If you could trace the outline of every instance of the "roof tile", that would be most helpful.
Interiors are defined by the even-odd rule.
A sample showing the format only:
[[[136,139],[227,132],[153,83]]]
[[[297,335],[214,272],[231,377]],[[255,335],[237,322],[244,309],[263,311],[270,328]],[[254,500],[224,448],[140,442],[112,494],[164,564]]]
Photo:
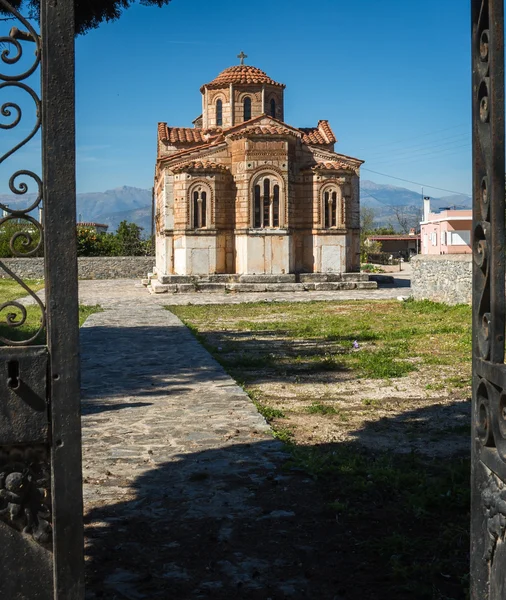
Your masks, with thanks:
[[[320,162],[313,166],[311,170],[353,170],[353,167],[345,162],[337,161],[330,161],[326,162]]]
[[[299,128],[302,133],[304,134],[302,139],[303,143],[315,145],[326,145],[335,143],[337,141],[333,132],[327,120],[320,120],[317,127],[307,128]]]
[[[168,127],[166,123],[158,123],[158,135],[160,140],[165,143],[174,144],[201,144],[207,141],[204,137],[202,129],[190,128]]]
[[[252,84],[266,84],[283,87],[284,89],[285,85],[277,82],[272,79],[264,72],[256,67],[249,65],[237,65],[228,68],[223,71],[211,82],[202,86],[201,91],[205,88],[215,89],[233,84],[245,85]]]
[[[277,135],[275,136],[297,135],[297,132],[287,128],[275,125],[253,125],[236,131],[230,134],[230,138],[235,139],[252,135]]]

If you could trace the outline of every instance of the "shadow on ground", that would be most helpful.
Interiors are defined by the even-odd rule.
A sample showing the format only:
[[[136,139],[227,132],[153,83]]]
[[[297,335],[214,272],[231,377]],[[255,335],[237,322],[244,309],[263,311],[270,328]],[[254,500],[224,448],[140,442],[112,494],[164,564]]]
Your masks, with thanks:
[[[466,456],[432,460],[419,456],[365,451],[359,440],[369,435],[369,425],[355,434],[358,442],[286,449],[276,440],[250,444],[240,444],[179,456],[134,480],[135,499],[94,509],[86,515],[88,598],[126,599],[191,599],[195,598],[234,599],[347,599],[360,600],[455,599],[465,598],[468,539],[468,485],[469,463]],[[432,418],[431,410],[423,409],[402,416],[422,423]]]
[[[183,325],[166,327],[158,326],[119,327],[97,326],[87,326],[80,329],[82,381],[81,386],[85,412],[98,412],[102,410],[118,410],[120,406],[130,407],[140,400],[149,402],[150,397],[183,395],[190,391],[192,386],[209,380],[229,382],[229,378],[203,348],[196,344],[194,338]],[[196,351],[192,353],[184,350],[185,346],[190,341]],[[207,366],[200,366],[199,358],[205,354]],[[132,403],[125,402],[118,404],[118,398],[126,398],[131,398]]]

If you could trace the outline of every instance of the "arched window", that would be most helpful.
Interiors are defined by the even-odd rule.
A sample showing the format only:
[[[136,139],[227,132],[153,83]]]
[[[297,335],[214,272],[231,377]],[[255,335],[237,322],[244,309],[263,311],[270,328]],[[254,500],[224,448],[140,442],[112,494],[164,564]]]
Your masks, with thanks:
[[[243,102],[244,116],[244,121],[250,120],[251,118],[251,99],[250,97],[246,97]]]
[[[216,126],[222,126],[223,122],[223,117],[222,100],[218,99],[216,103]]]
[[[206,216],[207,208],[207,193],[199,186],[193,193],[193,226],[195,229],[202,228],[206,228],[207,214]]]
[[[340,213],[340,203],[338,200],[340,199],[340,195],[337,189],[332,187],[333,188],[328,188],[324,191],[322,201],[323,199],[323,224],[325,228],[336,227],[341,222]]]
[[[272,174],[259,177],[253,188],[253,228],[267,228],[280,227],[280,213],[281,209],[280,194],[281,185]]]
[[[272,98],[270,102],[270,115],[275,118],[276,116],[276,102],[274,98]]]

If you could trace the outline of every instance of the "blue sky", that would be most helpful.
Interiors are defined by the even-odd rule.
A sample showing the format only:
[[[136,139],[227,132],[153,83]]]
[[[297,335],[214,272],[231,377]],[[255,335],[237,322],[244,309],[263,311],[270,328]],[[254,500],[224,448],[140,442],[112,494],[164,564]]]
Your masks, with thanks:
[[[328,119],[339,141],[336,151],[366,160],[361,178],[420,190],[420,186],[384,177],[365,169],[464,193],[471,191],[470,62],[470,9],[464,0],[382,0],[322,0],[313,3],[296,0],[257,0],[253,3],[230,0],[174,0],[164,9],[135,5],[118,20],[76,39],[77,131],[77,180],[79,192],[100,191],[124,185],[146,188],[152,185],[156,148],[156,123],[163,120],[174,126],[191,126],[191,121],[201,113],[200,85],[213,79],[221,70],[238,62],[236,55],[243,49],[248,56],[247,63],[259,67],[276,80],[285,83],[285,120],[296,127],[314,126],[319,119]],[[431,190],[433,196],[449,195],[445,191]],[[29,148],[22,159],[31,160]]]

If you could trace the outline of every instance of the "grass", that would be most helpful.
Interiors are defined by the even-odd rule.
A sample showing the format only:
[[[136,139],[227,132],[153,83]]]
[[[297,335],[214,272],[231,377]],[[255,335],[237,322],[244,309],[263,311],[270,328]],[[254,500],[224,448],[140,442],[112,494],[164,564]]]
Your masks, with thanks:
[[[410,376],[417,378],[425,394],[466,394],[469,390],[471,370],[471,309],[467,306],[448,306],[431,302],[356,301],[350,302],[270,303],[265,302],[222,306],[173,306],[168,308],[180,317],[232,376],[240,382],[273,428],[275,437],[284,442],[291,456],[286,470],[302,471],[312,478],[326,500],[328,509],[342,527],[339,544],[350,549],[357,562],[350,571],[359,573],[377,589],[378,598],[409,598],[414,600],[461,599],[468,597],[469,499],[469,479],[470,465],[468,456],[431,458],[413,453],[405,455],[379,449],[372,451],[357,442],[322,443],[313,431],[315,423],[324,428],[333,421],[348,428],[347,396],[342,392],[313,400],[297,413],[316,437],[303,439],[304,426],[292,426],[290,409],[273,405],[276,397],[263,395],[261,384],[269,381],[292,382],[291,393],[305,382],[327,381],[328,376],[355,381],[357,390],[367,381],[392,388],[391,395],[402,396],[399,385]],[[422,412],[410,416],[411,407],[407,401],[402,405],[406,419],[401,421],[404,434],[407,438],[426,435]],[[356,404],[372,418],[390,401],[365,396]],[[466,421],[439,432],[437,436],[456,435],[469,437],[469,425]],[[397,435],[388,418],[382,417],[380,425],[390,435]],[[404,402],[400,397],[390,402]]]
[[[373,455],[354,445],[344,445],[335,449],[290,446],[292,458],[287,466],[302,469],[320,482],[330,497],[329,506],[355,535],[363,563],[371,562],[390,574],[392,589],[408,598],[433,599],[435,589],[449,598],[456,600],[466,597],[468,562],[469,479],[470,464],[467,458],[454,459],[448,462],[428,461],[416,455],[395,456],[382,453]]]
[[[313,402],[306,410],[309,414],[313,414],[330,415],[339,414],[340,411],[334,407],[330,405],[319,402]]]
[[[307,371],[330,371],[351,370],[359,377],[374,379],[388,379],[401,377],[419,369],[420,365],[454,365],[456,361],[469,364],[471,348],[470,307],[462,305],[452,307],[428,301],[399,303],[394,301],[374,302],[349,302],[338,303],[322,302],[272,304],[266,302],[224,306],[175,306],[169,308],[176,314],[198,335],[198,339],[213,353],[219,346],[222,350],[216,356],[225,368],[246,372],[250,369],[266,368],[284,374],[303,369]],[[303,341],[316,343],[309,348],[303,348],[294,356],[289,347]],[[359,349],[352,347],[356,340]],[[366,303],[373,311],[364,308]]]
[[[22,325],[13,327],[6,325],[6,319],[8,314],[12,315],[13,322],[20,322],[23,318],[23,311],[15,306],[8,306],[1,312],[0,329],[0,335],[10,340],[17,341],[28,339],[39,331],[41,319],[41,311],[39,307],[35,305],[26,306],[26,319]],[[27,295],[24,289],[14,281],[5,279],[0,279],[0,305],[7,302],[14,301],[19,298]],[[96,312],[103,310],[98,306],[79,306],[79,326],[81,326],[90,315]],[[42,280],[32,281],[24,281],[32,291],[36,292],[40,290],[45,286]],[[45,343],[45,333],[43,330],[33,342],[41,344]]]

